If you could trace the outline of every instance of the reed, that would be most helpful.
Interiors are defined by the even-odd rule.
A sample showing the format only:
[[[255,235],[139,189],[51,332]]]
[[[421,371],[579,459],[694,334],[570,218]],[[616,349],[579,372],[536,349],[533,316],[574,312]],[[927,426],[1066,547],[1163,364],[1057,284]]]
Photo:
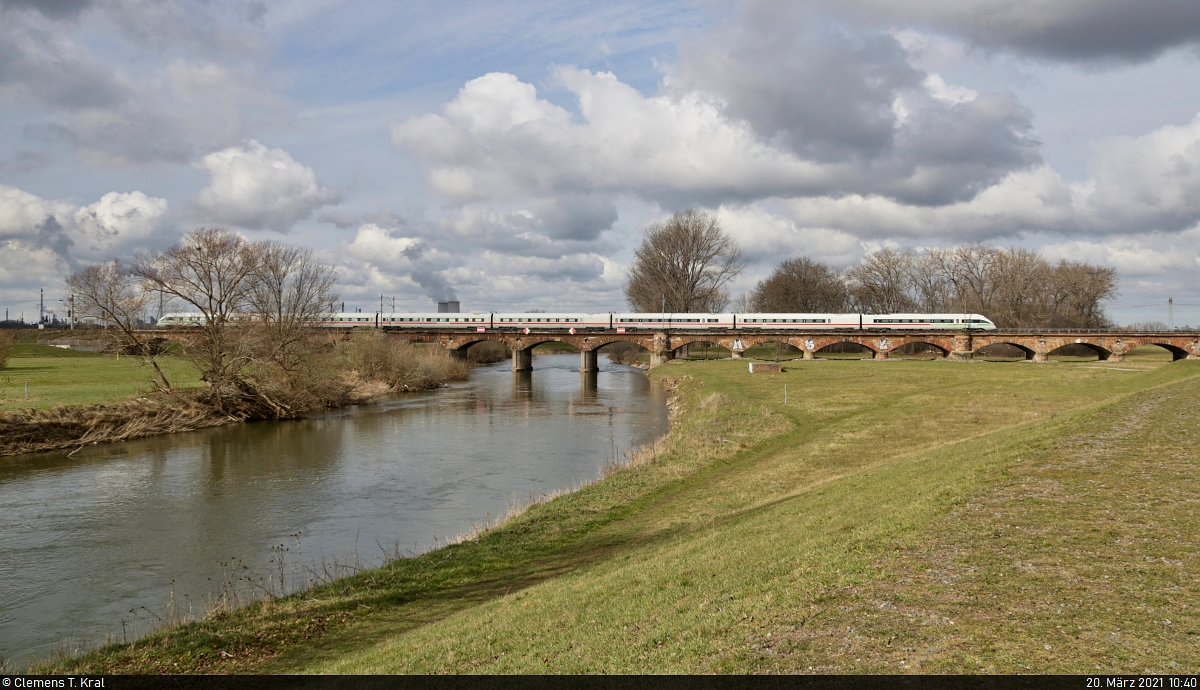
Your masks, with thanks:
[[[220,425],[231,421],[219,415],[187,393],[181,392],[173,396],[155,395],[108,405],[88,405],[58,406],[47,409],[20,409],[0,411],[0,456],[67,448],[79,449],[100,443],[127,440],[153,435],[188,431]]]

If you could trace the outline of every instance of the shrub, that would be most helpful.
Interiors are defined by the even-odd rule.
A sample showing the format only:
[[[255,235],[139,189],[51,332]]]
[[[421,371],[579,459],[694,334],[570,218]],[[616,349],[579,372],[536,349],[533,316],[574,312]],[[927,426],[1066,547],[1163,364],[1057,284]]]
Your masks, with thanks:
[[[629,365],[633,365],[638,363],[640,355],[645,349],[632,343],[622,342],[612,344],[606,348],[606,356],[614,363]]]
[[[475,365],[492,363],[504,360],[511,356],[511,351],[504,343],[496,341],[486,341],[475,344],[468,351],[468,362]]]
[[[385,383],[392,389],[405,391],[435,388],[450,380],[465,378],[469,371],[467,363],[461,360],[453,359],[446,350],[437,346],[416,346],[380,333],[362,332],[354,335],[344,348],[348,367],[363,381],[376,381]]]
[[[5,368],[11,352],[13,341],[12,336],[6,332],[0,331],[0,369]]]

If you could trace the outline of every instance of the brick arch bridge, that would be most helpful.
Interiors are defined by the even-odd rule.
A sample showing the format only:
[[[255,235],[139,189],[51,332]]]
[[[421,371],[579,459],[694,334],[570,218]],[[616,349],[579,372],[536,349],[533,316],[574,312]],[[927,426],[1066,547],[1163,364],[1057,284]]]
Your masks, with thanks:
[[[712,343],[729,349],[738,359],[744,350],[759,344],[782,343],[797,347],[809,360],[826,347],[840,343],[853,343],[871,351],[876,359],[887,359],[890,353],[908,344],[930,345],[950,359],[969,359],[982,348],[999,344],[1014,346],[1023,352],[1028,360],[1045,363],[1052,352],[1068,345],[1082,345],[1096,352],[1101,360],[1121,361],[1129,350],[1145,345],[1158,345],[1171,352],[1175,360],[1200,358],[1200,333],[1025,331],[995,331],[972,333],[938,331],[918,332],[852,332],[844,333],[783,331],[730,331],[698,333],[652,332],[615,333],[510,332],[458,333],[392,330],[390,335],[415,342],[437,343],[464,359],[469,346],[486,341],[502,342],[513,351],[513,370],[521,371],[532,369],[532,349],[543,342],[568,343],[581,351],[581,371],[596,371],[598,350],[619,341],[635,344],[650,350],[652,366],[671,360],[680,348],[696,343]]]

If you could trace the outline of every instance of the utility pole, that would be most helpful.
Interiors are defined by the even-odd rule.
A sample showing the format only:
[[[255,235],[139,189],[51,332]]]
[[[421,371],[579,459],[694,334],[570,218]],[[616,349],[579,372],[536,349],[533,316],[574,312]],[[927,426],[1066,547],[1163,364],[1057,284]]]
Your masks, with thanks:
[[[66,305],[69,325],[70,329],[74,331],[74,295],[72,293],[68,300],[59,300],[60,304]]]

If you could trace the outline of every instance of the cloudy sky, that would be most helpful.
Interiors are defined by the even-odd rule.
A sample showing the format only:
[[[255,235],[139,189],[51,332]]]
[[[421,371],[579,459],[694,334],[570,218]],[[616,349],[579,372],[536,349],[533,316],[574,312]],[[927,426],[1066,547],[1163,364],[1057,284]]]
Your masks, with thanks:
[[[171,245],[188,229],[209,224],[311,246],[338,268],[346,306],[374,310],[383,292],[402,310],[426,310],[435,298],[458,297],[467,310],[623,310],[621,287],[633,248],[647,225],[688,206],[715,211],[751,262],[735,291],[748,288],[783,258],[800,254],[844,266],[883,246],[931,247],[976,241],[1036,248],[1046,256],[1113,265],[1121,274],[1121,296],[1109,311],[1119,323],[1166,319],[1166,299],[1176,298],[1176,324],[1199,323],[1200,216],[1200,3],[1175,0],[672,0],[594,4],[537,0],[476,2],[72,0],[0,0],[0,306],[34,320],[40,286],[55,307],[64,274],[77,265]]]

